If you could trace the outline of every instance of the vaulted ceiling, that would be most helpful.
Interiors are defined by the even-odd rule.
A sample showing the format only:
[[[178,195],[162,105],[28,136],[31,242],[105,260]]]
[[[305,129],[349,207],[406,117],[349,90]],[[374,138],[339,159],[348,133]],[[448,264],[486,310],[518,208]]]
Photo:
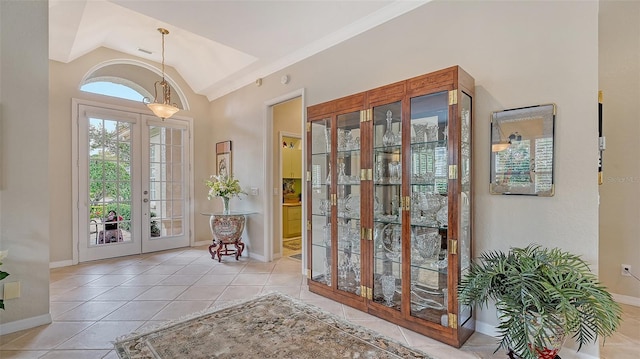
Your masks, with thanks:
[[[193,91],[212,100],[286,67],[415,8],[429,1],[368,1],[282,1],[152,0],[49,0],[50,59],[67,63],[100,47],[104,47],[161,63],[161,36],[156,28],[163,27],[171,31],[165,38],[165,64],[176,69]]]

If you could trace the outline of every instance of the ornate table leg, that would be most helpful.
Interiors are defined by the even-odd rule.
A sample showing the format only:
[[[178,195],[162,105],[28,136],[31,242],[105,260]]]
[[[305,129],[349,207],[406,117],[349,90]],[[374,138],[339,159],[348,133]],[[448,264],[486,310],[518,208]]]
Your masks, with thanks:
[[[217,251],[215,251],[216,247],[218,246],[214,240],[212,245],[209,246],[209,249],[208,249],[212,259],[216,259],[215,258]]]
[[[226,244],[220,243],[218,247],[216,252],[218,256],[218,260],[220,263],[222,258],[222,254],[221,252],[223,249],[224,246],[225,253],[226,255]]]

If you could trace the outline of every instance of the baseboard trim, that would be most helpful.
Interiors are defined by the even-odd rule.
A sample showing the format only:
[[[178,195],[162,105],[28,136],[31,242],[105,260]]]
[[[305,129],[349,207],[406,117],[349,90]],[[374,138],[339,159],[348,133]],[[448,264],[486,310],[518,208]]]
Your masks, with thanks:
[[[619,294],[611,293],[612,296],[615,301],[619,303],[635,306],[640,307],[640,298],[636,297],[628,296]]]
[[[28,318],[6,323],[0,324],[0,331],[3,335],[27,329],[30,329],[38,326],[52,323],[52,318],[50,313],[44,315]]]
[[[263,262],[267,262],[266,258],[264,256],[250,253],[249,253],[246,255],[250,258]]]
[[[66,260],[62,261],[50,262],[50,266],[49,264],[50,269],[54,268],[58,268],[62,267],[71,266],[73,265],[73,261],[71,260]]]
[[[211,240],[207,240],[205,241],[198,241],[193,244],[192,247],[202,246],[206,245],[210,245],[212,242]]]
[[[476,321],[476,331],[483,334],[496,338],[498,335],[498,331],[497,331],[495,326],[491,324],[489,324],[485,322],[480,321]]]

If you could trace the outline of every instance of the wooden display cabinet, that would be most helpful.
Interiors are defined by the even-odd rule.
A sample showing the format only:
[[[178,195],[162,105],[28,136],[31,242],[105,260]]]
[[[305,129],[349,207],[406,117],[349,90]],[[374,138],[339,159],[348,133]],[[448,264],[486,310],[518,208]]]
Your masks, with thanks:
[[[445,69],[307,108],[307,156],[305,160],[307,201],[308,283],[311,291],[382,318],[459,348],[475,330],[475,321],[471,308],[459,305],[457,299],[457,285],[470,264],[472,231],[471,150],[474,79],[458,66]]]

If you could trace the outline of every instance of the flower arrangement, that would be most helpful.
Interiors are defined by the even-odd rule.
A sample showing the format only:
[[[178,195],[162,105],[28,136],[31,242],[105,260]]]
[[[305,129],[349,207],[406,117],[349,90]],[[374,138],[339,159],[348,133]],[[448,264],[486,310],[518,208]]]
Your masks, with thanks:
[[[247,194],[241,188],[239,184],[239,180],[233,178],[233,175],[227,176],[220,176],[212,175],[205,183],[209,188],[208,199],[210,200],[214,197],[221,197],[225,198],[234,197],[239,197],[240,194]]]
[[[3,250],[5,251],[0,251],[0,265],[2,265],[2,260],[7,257],[8,253],[8,250]],[[9,274],[9,273],[0,270],[0,281],[10,275]],[[0,299],[0,309],[3,309],[4,311],[4,306],[3,299]]]

